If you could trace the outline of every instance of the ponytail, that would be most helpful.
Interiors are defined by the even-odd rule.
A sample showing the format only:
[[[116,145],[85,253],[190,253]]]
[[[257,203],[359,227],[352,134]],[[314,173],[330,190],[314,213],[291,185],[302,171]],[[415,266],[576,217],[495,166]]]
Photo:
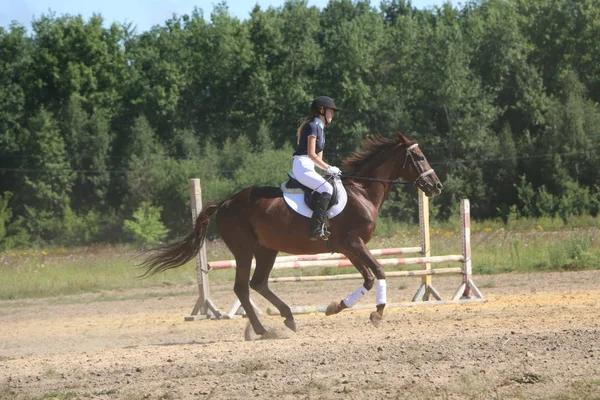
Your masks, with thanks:
[[[298,128],[297,131],[297,144],[301,143],[300,142],[300,138],[303,130],[308,123],[313,120],[315,116],[309,116],[311,117],[306,117],[305,119]]]

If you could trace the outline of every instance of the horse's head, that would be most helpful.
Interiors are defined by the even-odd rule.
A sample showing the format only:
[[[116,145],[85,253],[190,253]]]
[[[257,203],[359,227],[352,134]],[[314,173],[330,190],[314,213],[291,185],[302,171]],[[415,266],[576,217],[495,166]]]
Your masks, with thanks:
[[[354,152],[343,161],[342,170],[358,180],[362,178],[374,181],[393,183],[391,181],[399,178],[418,187],[429,197],[441,194],[442,185],[434,171],[419,148],[417,143],[407,138],[399,132],[397,138],[388,138],[378,135],[368,137],[362,141],[363,150]]]
[[[429,197],[435,196],[440,194],[443,186],[438,177],[416,142],[412,141],[402,134],[398,132],[398,137],[399,143],[404,150],[401,168],[398,175],[405,180],[412,183],[421,190]]]

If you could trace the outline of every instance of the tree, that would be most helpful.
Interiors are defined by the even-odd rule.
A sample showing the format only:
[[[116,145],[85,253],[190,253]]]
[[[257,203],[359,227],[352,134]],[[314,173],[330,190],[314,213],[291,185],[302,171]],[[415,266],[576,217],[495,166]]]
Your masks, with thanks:
[[[321,43],[323,47],[323,59],[317,74],[320,79],[318,88],[334,97],[345,111],[344,118],[340,118],[330,129],[337,138],[336,142],[338,159],[354,150],[368,133],[381,133],[371,131],[372,113],[378,106],[372,89],[376,83],[373,78],[378,58],[383,42],[383,32],[384,26],[381,16],[369,5],[369,1],[359,1],[355,3],[348,0],[329,2],[322,14],[321,21],[323,32]]]
[[[24,130],[26,94],[24,87],[30,76],[32,49],[31,41],[26,37],[26,28],[13,24],[7,31],[0,27],[0,166],[0,193],[7,191],[18,193],[20,189],[19,184],[18,169],[23,160],[24,154],[20,153],[19,138],[25,134]]]
[[[22,142],[22,154],[27,156],[23,158],[24,162],[20,165],[22,173],[22,188],[16,196],[16,204],[25,205],[36,209],[60,214],[68,204],[74,179],[74,175],[70,167],[64,141],[60,134],[58,126],[51,113],[42,108],[28,123],[27,133]]]
[[[62,107],[66,105],[73,94],[77,93],[88,101],[90,107],[98,106],[112,115],[119,103],[119,88],[124,79],[127,66],[122,44],[126,34],[122,28],[115,24],[108,29],[103,28],[103,18],[99,15],[94,15],[86,23],[81,16],[64,16],[57,18],[52,14],[42,16],[32,24],[34,35],[35,52],[33,58],[33,74],[36,79],[31,81],[29,88],[32,96],[29,100],[29,110],[35,110],[42,105],[58,116]]]
[[[75,210],[88,211],[92,209],[104,209],[110,181],[109,164],[111,138],[109,124],[106,112],[98,108],[91,116],[84,110],[82,103],[86,101],[75,93],[71,97],[62,117],[63,132],[72,170],[76,172],[76,178],[74,184],[72,205]]]

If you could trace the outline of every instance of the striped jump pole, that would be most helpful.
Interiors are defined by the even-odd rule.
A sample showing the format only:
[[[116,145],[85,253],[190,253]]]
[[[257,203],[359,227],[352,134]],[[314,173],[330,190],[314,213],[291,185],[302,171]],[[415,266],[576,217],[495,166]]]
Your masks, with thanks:
[[[345,255],[338,253],[318,253],[320,254],[306,255],[298,255],[277,257],[275,261],[275,269],[278,265],[293,262],[318,261],[346,259]],[[422,252],[421,247],[408,247],[406,248],[400,248],[380,249],[370,250],[374,256],[382,256],[418,253]],[[235,268],[236,264],[235,260],[227,260],[223,261],[208,262],[209,269],[226,269]],[[256,266],[254,258],[252,262],[252,267]]]
[[[359,279],[363,279],[362,274],[344,274],[342,275],[318,276],[279,277],[272,278],[268,279],[270,283],[287,282],[297,282],[320,281],[346,280]],[[450,274],[457,274],[462,272],[462,268],[458,267],[453,268],[449,268],[422,270],[400,271],[392,271],[386,273],[386,277],[397,277],[420,276]]]
[[[382,259],[376,260],[383,266],[388,266],[407,265],[428,263],[455,262],[463,262],[463,255],[449,255],[447,256],[418,257],[416,258],[398,258]],[[346,259],[340,260],[303,261],[295,261],[278,263],[274,265],[274,269],[294,269],[319,267],[323,268],[338,267],[348,267],[353,266],[350,260]],[[426,273],[422,275],[427,275]]]

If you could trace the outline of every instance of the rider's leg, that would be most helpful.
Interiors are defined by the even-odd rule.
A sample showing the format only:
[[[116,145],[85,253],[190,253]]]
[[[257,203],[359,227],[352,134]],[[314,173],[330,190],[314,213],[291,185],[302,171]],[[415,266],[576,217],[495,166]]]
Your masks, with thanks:
[[[320,238],[327,239],[328,233],[325,233],[324,225],[327,212],[327,207],[332,199],[332,194],[325,192],[319,194],[316,204],[314,208],[309,230],[309,240],[316,240]]]
[[[315,190],[317,197],[316,205],[312,215],[309,233],[310,240],[317,240],[323,232],[323,225],[325,220],[327,208],[331,199],[333,192],[333,186],[314,170],[314,163],[307,157],[295,157],[293,164],[293,172],[296,179],[302,184]]]

